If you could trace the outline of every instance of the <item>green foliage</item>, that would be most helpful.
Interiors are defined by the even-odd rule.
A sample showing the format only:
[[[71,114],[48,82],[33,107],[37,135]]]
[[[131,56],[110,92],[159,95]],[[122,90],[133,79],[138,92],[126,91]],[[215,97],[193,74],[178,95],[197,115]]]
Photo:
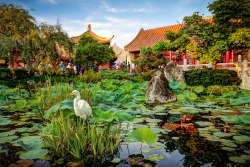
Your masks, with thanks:
[[[28,11],[24,9],[20,6],[15,6],[12,4],[8,5],[2,4],[0,7],[0,48],[2,48],[0,51],[0,56],[7,56],[8,61],[11,63],[16,62],[21,66],[18,62],[15,61],[14,55],[19,56],[24,59],[27,64],[32,75],[34,70],[31,60],[35,62],[35,69],[40,62],[47,63],[51,63],[54,65],[61,60],[61,52],[59,48],[63,47],[66,52],[70,55],[73,47],[73,43],[69,41],[69,37],[62,29],[59,23],[54,26],[43,23],[37,26],[35,18],[30,15]]]
[[[239,28],[241,29],[237,29],[235,33],[230,34],[230,35],[229,39],[233,48],[243,49],[250,48],[250,29],[248,28]]]
[[[109,123],[105,123],[104,125],[100,122],[95,122],[91,125],[90,121],[84,122],[78,118],[76,122],[74,119],[65,118],[61,116],[61,117],[57,118],[53,118],[52,122],[46,126],[43,130],[42,134],[44,138],[54,150],[56,154],[64,157],[68,155],[72,155],[74,157],[78,159],[85,159],[89,155],[97,156],[104,155],[106,156],[115,152],[118,146],[121,136],[121,130],[119,126],[113,126]]]
[[[132,132],[125,138],[124,137],[124,141],[129,142],[140,142],[145,143],[151,145],[155,144],[157,142],[157,138],[154,132],[149,129],[150,128],[143,128],[137,129]]]
[[[205,87],[209,86],[218,85],[225,86],[234,85],[238,85],[240,80],[239,79],[237,76],[237,72],[232,70],[220,69],[214,69],[216,70],[208,69],[193,69],[195,70],[190,70],[185,72],[185,78],[187,85],[193,86],[197,86],[201,85]]]
[[[0,68],[0,80],[4,80],[14,78],[19,80],[20,79],[24,79],[29,77],[28,72],[28,70],[26,69],[22,69],[16,68],[12,69],[6,68]]]
[[[131,79],[132,76],[128,74],[126,70],[122,71],[114,71],[108,70],[106,71],[101,71],[102,77],[104,79],[120,79],[118,80],[127,79]]]
[[[209,11],[214,15],[213,19],[216,25],[219,26],[220,26],[222,32],[225,31],[231,31],[235,29],[235,28],[246,27],[250,27],[250,20],[249,16],[250,10],[250,4],[248,0],[216,0],[208,6]]]
[[[162,51],[167,51],[164,49],[169,49],[170,47],[168,43],[161,41],[153,46],[152,48],[150,47],[145,48],[145,47],[140,48],[140,57],[133,61],[134,62],[136,66],[138,71],[141,72],[143,71],[144,72],[149,69],[149,70],[158,69],[160,65],[162,65],[164,66],[168,61],[166,57],[164,57]]]
[[[115,55],[114,51],[113,51],[112,47],[109,47],[109,45],[101,44],[97,43],[97,41],[93,39],[94,38],[88,35],[82,35],[77,46],[77,48],[75,56],[75,64],[80,63],[81,63],[82,67],[84,68],[84,67],[88,69],[94,65],[97,67],[107,64],[108,62],[112,60]]]

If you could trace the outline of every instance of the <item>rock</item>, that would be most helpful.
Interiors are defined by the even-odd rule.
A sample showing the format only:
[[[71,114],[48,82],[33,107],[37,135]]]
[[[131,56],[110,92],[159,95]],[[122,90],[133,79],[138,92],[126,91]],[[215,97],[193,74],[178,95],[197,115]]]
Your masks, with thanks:
[[[163,72],[159,71],[157,71],[153,76],[150,81],[148,85],[148,88],[146,92],[146,96],[149,100],[155,102],[153,103],[158,103],[162,104],[163,103],[167,103],[176,101],[176,96],[172,89],[169,87],[169,83],[167,79],[165,77]]]
[[[177,66],[176,63],[177,62],[172,61],[168,63],[167,64],[164,69],[164,73],[165,77],[169,83],[173,81],[181,83],[185,83],[185,79],[183,70],[182,68]]]

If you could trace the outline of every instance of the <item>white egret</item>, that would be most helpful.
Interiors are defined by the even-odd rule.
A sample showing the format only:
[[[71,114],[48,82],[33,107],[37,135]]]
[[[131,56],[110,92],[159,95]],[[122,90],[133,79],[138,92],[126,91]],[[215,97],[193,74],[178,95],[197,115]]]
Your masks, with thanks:
[[[76,116],[81,116],[79,117],[85,120],[87,118],[92,116],[92,110],[89,104],[84,100],[80,100],[81,98],[80,93],[76,90],[73,91],[73,92],[67,95],[67,96],[72,95],[76,95],[76,98],[74,100],[74,109]]]

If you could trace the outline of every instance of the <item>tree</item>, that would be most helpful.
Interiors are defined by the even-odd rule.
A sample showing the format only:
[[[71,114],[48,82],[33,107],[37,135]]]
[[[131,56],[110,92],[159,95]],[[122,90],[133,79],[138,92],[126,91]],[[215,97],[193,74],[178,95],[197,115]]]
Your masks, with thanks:
[[[208,8],[211,13],[214,14],[213,19],[214,23],[221,28],[221,32],[225,33],[225,31],[227,32],[228,30],[235,31],[235,29],[246,27],[250,28],[250,1],[248,0],[217,0],[210,4],[209,3]]]
[[[82,67],[86,68],[87,69],[93,66],[94,65],[97,67],[101,66],[106,64],[114,58],[115,54],[112,48],[105,44],[100,44],[95,40],[94,40],[92,36],[83,34],[78,42],[77,49],[75,55],[75,64],[80,63],[81,63]]]
[[[54,66],[61,58],[61,54],[58,48],[62,48],[70,54],[73,50],[73,43],[71,43],[68,36],[62,29],[59,23],[57,25],[53,26],[42,23],[39,27],[38,25],[37,27],[35,18],[30,15],[28,11],[24,9],[21,6],[7,5],[4,4],[0,6],[0,54],[0,58],[4,57],[10,61],[8,62],[16,62],[21,66],[19,62],[15,61],[14,56],[20,56],[25,61],[23,62],[28,64],[28,68],[32,74],[35,68],[32,66],[31,61],[35,61],[35,67],[37,67],[40,62],[43,61],[47,63],[52,63]]]
[[[162,41],[157,43],[152,47],[153,48],[149,47],[145,48],[145,47],[140,48],[140,57],[134,61],[133,61],[139,70],[144,71],[145,71],[148,69],[152,70],[155,69],[159,68],[160,65],[165,65],[168,61],[169,60],[165,57],[164,57],[162,52],[165,51],[170,50],[170,49],[172,46],[166,42]]]
[[[191,16],[186,16],[183,20],[185,25],[175,34],[171,32],[166,32],[165,36],[170,42],[173,46],[173,51],[177,50],[183,54],[186,54],[186,52],[192,52],[192,57],[201,61],[202,62],[207,62],[207,63],[211,62],[215,65],[217,61],[221,60],[222,55],[220,54],[224,51],[228,49],[228,40],[225,40],[224,35],[217,30],[216,26],[212,23],[204,19],[200,16],[198,12],[196,12]]]

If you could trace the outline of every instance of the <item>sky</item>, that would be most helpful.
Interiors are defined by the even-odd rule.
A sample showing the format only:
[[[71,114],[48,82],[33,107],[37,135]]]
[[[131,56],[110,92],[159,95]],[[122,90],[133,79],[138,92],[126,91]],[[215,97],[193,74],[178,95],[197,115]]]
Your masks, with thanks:
[[[0,3],[20,5],[30,13],[36,20],[38,24],[45,22],[49,24],[54,25],[59,21],[64,31],[68,33],[69,37],[78,36],[87,31],[88,24],[91,24],[91,28],[93,32],[100,36],[108,38],[112,37],[114,34],[111,45],[116,44],[123,49],[125,45],[126,45],[134,39],[142,27],[145,30],[155,28],[173,25],[184,22],[181,20],[186,16],[191,16],[194,12],[198,12],[205,17],[213,15],[207,9],[208,4],[213,2],[215,0],[0,0]]]

